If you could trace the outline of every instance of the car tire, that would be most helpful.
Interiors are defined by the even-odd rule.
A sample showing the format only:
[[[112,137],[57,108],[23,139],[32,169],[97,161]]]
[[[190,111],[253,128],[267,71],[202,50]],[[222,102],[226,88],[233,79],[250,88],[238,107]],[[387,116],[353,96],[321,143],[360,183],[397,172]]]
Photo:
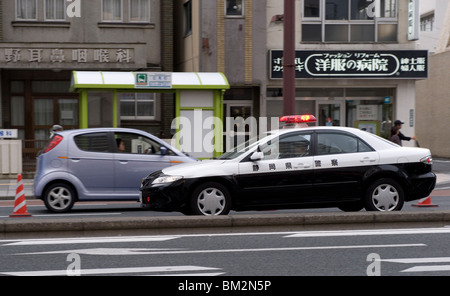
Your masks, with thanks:
[[[197,215],[211,216],[218,215],[227,215],[231,208],[231,196],[228,189],[223,185],[219,183],[215,182],[208,182],[198,186],[193,192],[191,198],[190,202],[192,214]]]
[[[64,183],[55,183],[48,187],[45,192],[43,197],[44,203],[47,209],[52,212],[57,213],[62,213],[67,212],[71,210],[74,204],[75,200],[75,192],[71,186]]]
[[[404,204],[404,191],[400,184],[394,180],[386,178],[378,180],[371,184],[367,190],[365,198],[365,207],[367,211],[378,211],[382,212],[393,211],[400,211]]]

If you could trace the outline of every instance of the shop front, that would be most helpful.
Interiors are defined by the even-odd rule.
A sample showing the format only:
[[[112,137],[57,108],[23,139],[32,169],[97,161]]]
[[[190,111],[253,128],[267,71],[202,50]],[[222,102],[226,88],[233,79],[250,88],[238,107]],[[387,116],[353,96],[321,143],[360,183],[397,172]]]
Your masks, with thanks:
[[[343,126],[363,129],[388,139],[394,121],[398,119],[406,123],[402,130],[405,134],[414,135],[415,131],[415,83],[417,79],[426,79],[428,71],[428,53],[423,51],[297,51],[296,66],[297,71],[295,108],[292,112],[296,114],[314,114],[318,120],[316,124],[322,126]],[[270,52],[270,79],[267,89],[264,105],[266,117],[276,117],[282,115],[283,111],[282,66],[282,51],[274,50]]]

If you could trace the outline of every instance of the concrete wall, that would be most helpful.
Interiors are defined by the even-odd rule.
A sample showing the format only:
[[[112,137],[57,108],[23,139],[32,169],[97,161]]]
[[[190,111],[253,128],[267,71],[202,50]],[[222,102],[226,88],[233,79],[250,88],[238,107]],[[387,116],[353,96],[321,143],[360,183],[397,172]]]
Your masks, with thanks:
[[[416,85],[416,98],[417,119],[418,125],[416,129],[416,133],[421,146],[426,147],[431,149],[433,156],[440,157],[450,158],[450,135],[449,131],[450,121],[450,77],[448,73],[450,66],[450,51],[443,52],[429,57],[430,67],[428,80],[419,81]]]

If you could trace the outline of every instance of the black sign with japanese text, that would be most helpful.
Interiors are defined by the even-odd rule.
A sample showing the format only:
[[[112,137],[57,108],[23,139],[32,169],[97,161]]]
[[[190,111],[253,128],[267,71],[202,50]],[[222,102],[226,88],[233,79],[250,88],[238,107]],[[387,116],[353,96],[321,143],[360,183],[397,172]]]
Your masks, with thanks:
[[[296,69],[296,78],[400,78],[423,79],[428,77],[428,51],[401,50],[397,51],[296,51],[296,57],[295,61]],[[270,50],[270,79],[283,79],[283,50]]]

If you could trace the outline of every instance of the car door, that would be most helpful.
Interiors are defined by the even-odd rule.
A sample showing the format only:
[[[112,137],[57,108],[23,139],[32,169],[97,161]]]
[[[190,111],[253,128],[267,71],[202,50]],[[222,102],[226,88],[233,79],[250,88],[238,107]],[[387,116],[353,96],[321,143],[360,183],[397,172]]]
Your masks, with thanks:
[[[139,189],[142,178],[155,171],[160,170],[171,165],[170,155],[172,154],[170,150],[160,149],[164,146],[156,140],[137,133],[127,132],[114,132],[114,140],[117,147],[117,151],[114,155],[114,181],[116,194],[121,195],[121,198],[128,199],[138,198],[139,194]],[[125,150],[118,150],[120,148]]]
[[[296,132],[283,135],[272,140],[263,145],[258,147],[265,157],[255,162],[248,158],[239,163],[239,173],[236,177],[240,193],[239,202],[243,205],[285,205],[309,202],[313,196],[312,187],[313,157],[311,154],[311,133]]]
[[[363,182],[364,174],[373,166],[377,165],[379,161],[378,153],[363,141],[354,135],[343,132],[335,131],[317,131],[316,149],[314,160],[314,190],[316,194],[315,198],[317,202],[326,201],[333,201],[352,200],[361,198],[363,191]]]
[[[79,195],[94,199],[101,198],[109,194],[114,192],[113,182],[114,178],[113,172],[114,168],[113,159],[113,151],[114,147],[111,147],[107,132],[88,132],[76,135],[73,139],[75,145],[69,149],[68,166],[70,173],[81,181],[87,192],[84,194]]]

